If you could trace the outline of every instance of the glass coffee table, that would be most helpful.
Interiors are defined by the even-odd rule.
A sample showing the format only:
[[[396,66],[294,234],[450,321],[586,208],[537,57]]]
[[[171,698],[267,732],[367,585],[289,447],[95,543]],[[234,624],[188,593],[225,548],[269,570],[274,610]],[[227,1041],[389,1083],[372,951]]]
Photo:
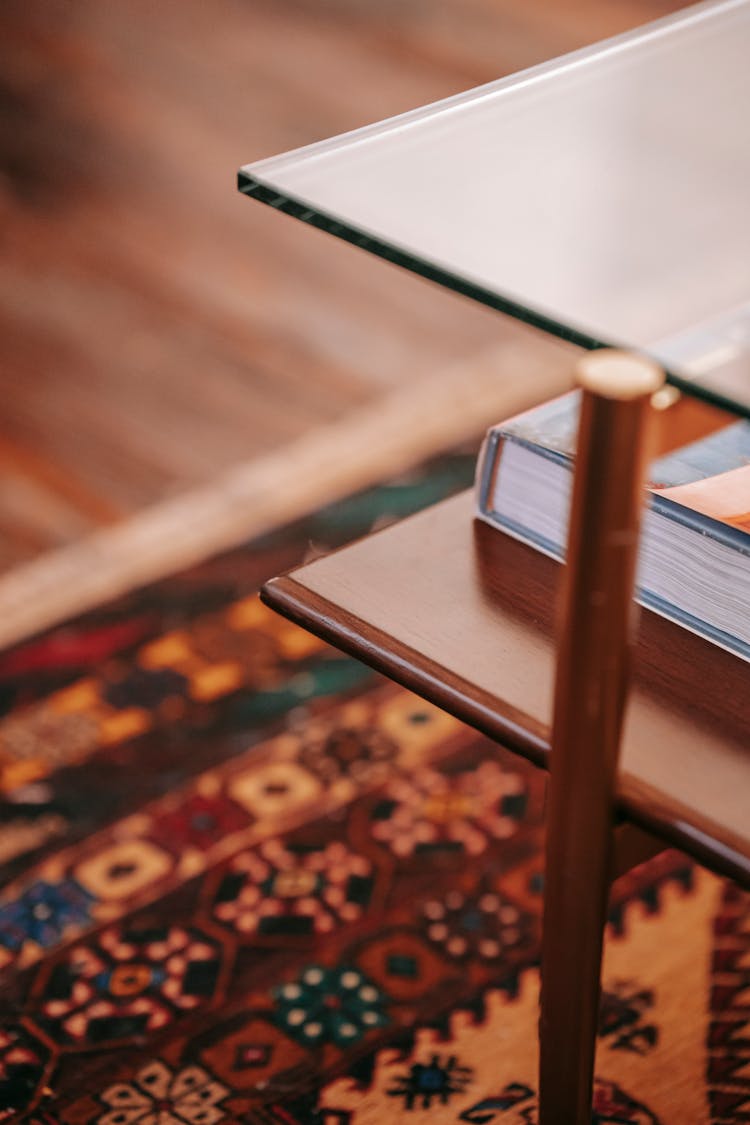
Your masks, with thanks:
[[[240,170],[242,192],[410,270],[586,349],[618,347],[656,359],[684,396],[669,413],[660,435],[662,450],[684,443],[693,404],[750,418],[750,134],[750,0],[700,4],[647,27],[432,106]],[[555,658],[555,610],[561,567],[534,550],[473,520],[473,497],[468,492],[267,584],[263,596],[274,608],[539,765],[548,765]],[[616,806],[622,818],[695,855],[704,863],[750,887],[750,664],[648,611],[643,611],[616,788]],[[556,1120],[548,1104],[542,1120]]]
[[[243,168],[238,175],[242,192],[461,292],[587,348],[616,344],[645,352],[665,366],[668,379],[692,395],[750,417],[750,140],[746,126],[750,105],[750,0],[728,0],[696,6],[631,33],[403,116]],[[553,665],[552,620],[559,566],[474,521],[468,493],[268,584],[264,597],[281,611],[540,763],[545,761]],[[646,611],[642,621],[637,683],[625,738],[620,785],[623,811],[720,869],[750,883],[750,704],[750,666]],[[680,445],[682,408],[678,403],[663,443]]]

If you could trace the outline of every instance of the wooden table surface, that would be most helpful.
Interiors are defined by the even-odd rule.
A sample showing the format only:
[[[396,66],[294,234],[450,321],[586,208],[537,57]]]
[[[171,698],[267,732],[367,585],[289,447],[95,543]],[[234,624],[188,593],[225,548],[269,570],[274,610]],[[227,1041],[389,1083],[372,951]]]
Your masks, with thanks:
[[[553,682],[555,606],[562,566],[507,536],[473,520],[473,497],[467,492],[269,583],[262,594],[270,606],[544,767],[547,759]],[[648,610],[641,613],[635,680],[627,713],[618,789],[619,806],[624,815],[697,856],[705,863],[750,887],[750,665]]]

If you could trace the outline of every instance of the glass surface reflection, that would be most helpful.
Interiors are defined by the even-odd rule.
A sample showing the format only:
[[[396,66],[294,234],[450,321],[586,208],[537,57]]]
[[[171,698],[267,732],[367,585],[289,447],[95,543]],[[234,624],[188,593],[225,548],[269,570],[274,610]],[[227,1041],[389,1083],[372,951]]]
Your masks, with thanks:
[[[587,347],[613,345],[645,350],[665,365],[677,383],[687,379],[697,391],[750,414],[750,135],[750,0],[726,0],[697,6],[639,30],[403,116],[243,168],[239,186],[246,193],[476,299]]]

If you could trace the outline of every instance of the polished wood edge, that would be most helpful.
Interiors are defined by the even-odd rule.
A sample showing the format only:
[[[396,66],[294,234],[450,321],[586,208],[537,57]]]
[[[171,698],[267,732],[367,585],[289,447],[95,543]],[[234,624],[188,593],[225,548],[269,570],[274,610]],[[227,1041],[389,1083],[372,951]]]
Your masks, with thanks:
[[[733,880],[750,891],[750,859],[743,849],[741,841],[721,827],[706,820],[703,826],[695,824],[695,812],[686,809],[680,814],[680,803],[674,802],[667,808],[658,793],[641,780],[631,775],[621,773],[617,807],[624,816],[646,830],[669,840],[671,844],[685,851],[715,873]]]
[[[347,614],[297,581],[291,573],[271,580],[262,587],[260,597],[265,604],[291,621],[392,679],[404,687],[428,699],[465,723],[540,767],[546,769],[549,747],[546,728],[540,723],[532,730],[526,715],[513,722],[498,715],[491,696],[412,652],[408,646],[395,642],[389,635],[351,614]],[[668,845],[684,849],[710,869],[750,889],[750,857],[745,856],[739,842],[735,846],[722,829],[723,842],[716,841],[710,825],[700,828],[675,814],[675,806],[664,808],[657,795],[639,779],[621,771],[618,780],[617,813],[666,841]]]
[[[472,727],[524,757],[535,765],[545,767],[549,746],[541,723],[532,728],[532,721],[525,715],[519,715],[517,721],[498,715],[492,706],[492,697],[415,652],[386,633],[333,605],[324,598],[312,592],[288,574],[267,582],[260,590],[261,600],[272,609],[403,686],[425,697]]]

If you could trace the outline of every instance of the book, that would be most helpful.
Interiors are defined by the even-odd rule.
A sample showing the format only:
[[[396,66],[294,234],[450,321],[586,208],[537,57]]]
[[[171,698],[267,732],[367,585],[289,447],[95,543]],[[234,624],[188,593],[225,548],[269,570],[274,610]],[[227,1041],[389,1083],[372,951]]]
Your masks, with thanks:
[[[644,605],[750,661],[750,422],[740,419],[653,462],[649,474],[650,503],[644,515],[637,579],[637,599]],[[479,456],[475,486],[478,517],[556,559],[563,561],[567,536],[580,392],[573,391],[490,429]]]

